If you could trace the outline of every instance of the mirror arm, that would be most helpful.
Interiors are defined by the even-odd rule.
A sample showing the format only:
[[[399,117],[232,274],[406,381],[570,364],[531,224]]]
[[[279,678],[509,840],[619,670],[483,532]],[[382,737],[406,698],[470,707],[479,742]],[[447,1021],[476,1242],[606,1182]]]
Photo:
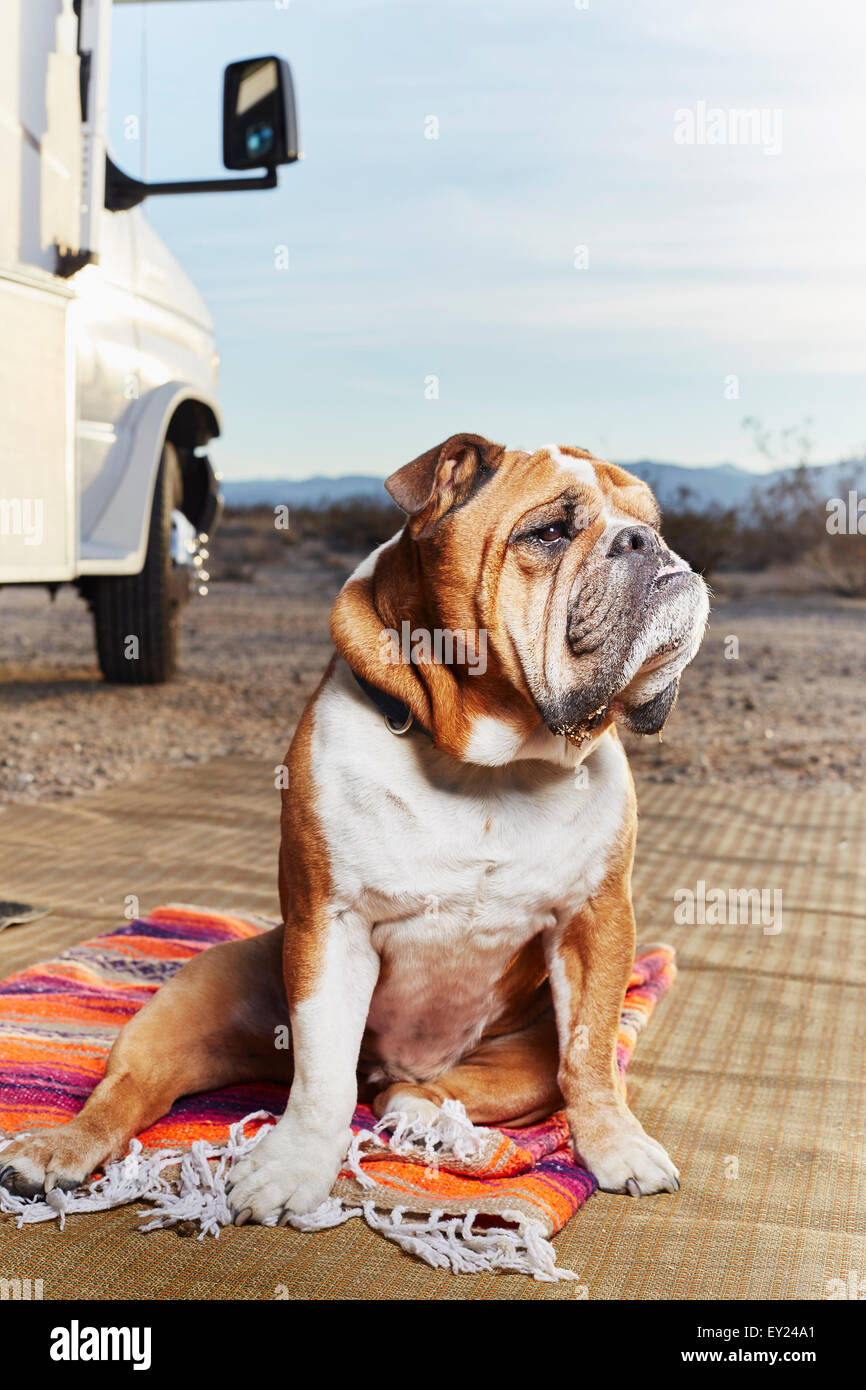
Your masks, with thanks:
[[[106,163],[105,205],[109,211],[127,210],[141,203],[149,196],[191,193],[203,193],[270,189],[278,186],[276,166],[270,166],[262,176],[250,179],[235,179],[146,183],[130,177],[121,170],[107,156]]]

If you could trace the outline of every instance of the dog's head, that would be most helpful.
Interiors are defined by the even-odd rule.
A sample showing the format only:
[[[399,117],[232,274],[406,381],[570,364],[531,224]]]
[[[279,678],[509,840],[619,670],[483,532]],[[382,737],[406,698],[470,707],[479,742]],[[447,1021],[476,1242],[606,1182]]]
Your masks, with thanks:
[[[475,638],[444,664],[435,642],[389,672],[378,650],[361,674],[406,701],[441,746],[472,762],[507,763],[540,724],[581,744],[614,720],[642,734],[660,730],[674,704],[681,672],[698,649],[709,610],[705,583],[661,540],[658,508],[650,489],[636,477],[575,447],[550,445],[531,452],[506,449],[474,434],[457,434],[400,469],[386,481],[387,491],[408,516],[405,528],[344,591],[357,624],[361,605],[373,608],[380,633],[410,623],[409,633],[463,633]],[[337,603],[334,630],[338,646],[358,670],[358,643],[347,641],[346,604]],[[368,613],[363,645],[373,636]],[[486,657],[483,672],[477,657],[482,647]]]

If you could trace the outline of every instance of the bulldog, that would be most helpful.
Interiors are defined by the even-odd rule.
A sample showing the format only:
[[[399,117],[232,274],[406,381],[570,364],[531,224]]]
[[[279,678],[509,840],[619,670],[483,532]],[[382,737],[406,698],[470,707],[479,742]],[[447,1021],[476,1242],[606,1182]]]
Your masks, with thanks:
[[[347,1152],[358,1091],[376,1111],[433,1122],[445,1098],[460,1101],[475,1124],[528,1125],[565,1105],[575,1154],[606,1190],[642,1195],[678,1189],[678,1170],[622,1099],[616,1064],[617,1028],[636,943],[630,884],[636,829],[635,795],[619,726],[647,735],[660,730],[673,707],[682,670],[697,652],[709,610],[705,584],[662,542],[655,499],[643,481],[577,447],[509,450],[475,434],[457,434],[393,473],[385,487],[407,516],[403,528],[354,571],[336,600],[330,624],[336,652],[299,722],[287,759],[279,869],[282,926],[248,939],[216,946],[188,962],[122,1030],[101,1081],[79,1114],[63,1127],[34,1132],[5,1149],[0,1182],[21,1195],[77,1186],[186,1094],[261,1079],[291,1083],[286,1112],[231,1175],[234,1220],[272,1224],[315,1209],[328,1197]],[[291,1051],[274,1045],[290,1024]]]

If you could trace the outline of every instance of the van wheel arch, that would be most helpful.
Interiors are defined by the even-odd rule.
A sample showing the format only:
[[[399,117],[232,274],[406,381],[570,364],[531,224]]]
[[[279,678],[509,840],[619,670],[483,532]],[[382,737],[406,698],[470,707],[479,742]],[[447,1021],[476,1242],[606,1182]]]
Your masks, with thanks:
[[[211,407],[199,400],[191,398],[181,402],[174,412],[166,428],[165,441],[173,445],[177,454],[182,480],[182,495],[179,508],[199,532],[211,533],[213,527],[216,509],[213,504],[212,473],[208,458],[198,451],[220,434],[219,424]]]

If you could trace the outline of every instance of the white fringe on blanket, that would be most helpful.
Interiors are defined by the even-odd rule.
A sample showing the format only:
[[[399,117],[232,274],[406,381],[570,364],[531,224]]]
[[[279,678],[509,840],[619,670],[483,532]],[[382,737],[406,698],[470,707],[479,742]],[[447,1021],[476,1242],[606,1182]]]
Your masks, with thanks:
[[[363,1130],[354,1136],[345,1162],[362,1187],[376,1186],[375,1180],[361,1167],[362,1150],[385,1151],[416,1160],[422,1155],[428,1167],[438,1168],[440,1160],[446,1155],[463,1163],[479,1162],[491,1130],[471,1124],[461,1102],[446,1098],[430,1121],[401,1112],[389,1112],[370,1130]],[[392,1131],[387,1142],[380,1137],[385,1130]]]
[[[138,1138],[131,1141],[128,1155],[107,1165],[103,1177],[72,1193],[55,1189],[44,1197],[20,1198],[0,1186],[0,1211],[16,1216],[19,1226],[58,1219],[63,1230],[67,1215],[111,1209],[140,1200],[154,1204],[154,1217],[139,1228],[144,1231],[173,1226],[180,1222],[198,1223],[200,1240],[233,1223],[225,1182],[234,1163],[249,1154],[270,1128],[264,1124],[251,1137],[244,1134],[247,1124],[275,1118],[267,1111],[256,1111],[231,1126],[227,1142],[221,1146],[197,1139],[189,1149],[166,1149],[146,1156]],[[505,1271],[525,1274],[545,1283],[580,1277],[573,1271],[557,1267],[555,1252],[540,1223],[514,1209],[499,1214],[517,1229],[496,1226],[476,1231],[477,1209],[457,1218],[440,1209],[426,1214],[408,1214],[405,1206],[387,1210],[378,1208],[374,1198],[354,1206],[332,1195],[309,1215],[290,1215],[288,1225],[305,1233],[331,1228],[361,1216],[373,1230],[434,1267],[464,1273]],[[360,1162],[365,1151],[388,1151],[422,1160],[432,1167],[450,1157],[466,1162],[478,1157],[489,1131],[472,1126],[461,1103],[448,1100],[430,1122],[396,1113],[387,1115],[373,1128],[353,1137],[346,1164],[359,1184],[368,1191],[378,1185]],[[389,1143],[381,1137],[384,1130],[392,1130]],[[163,1176],[165,1169],[177,1170],[170,1178]],[[0,1153],[11,1142],[0,1140]]]

